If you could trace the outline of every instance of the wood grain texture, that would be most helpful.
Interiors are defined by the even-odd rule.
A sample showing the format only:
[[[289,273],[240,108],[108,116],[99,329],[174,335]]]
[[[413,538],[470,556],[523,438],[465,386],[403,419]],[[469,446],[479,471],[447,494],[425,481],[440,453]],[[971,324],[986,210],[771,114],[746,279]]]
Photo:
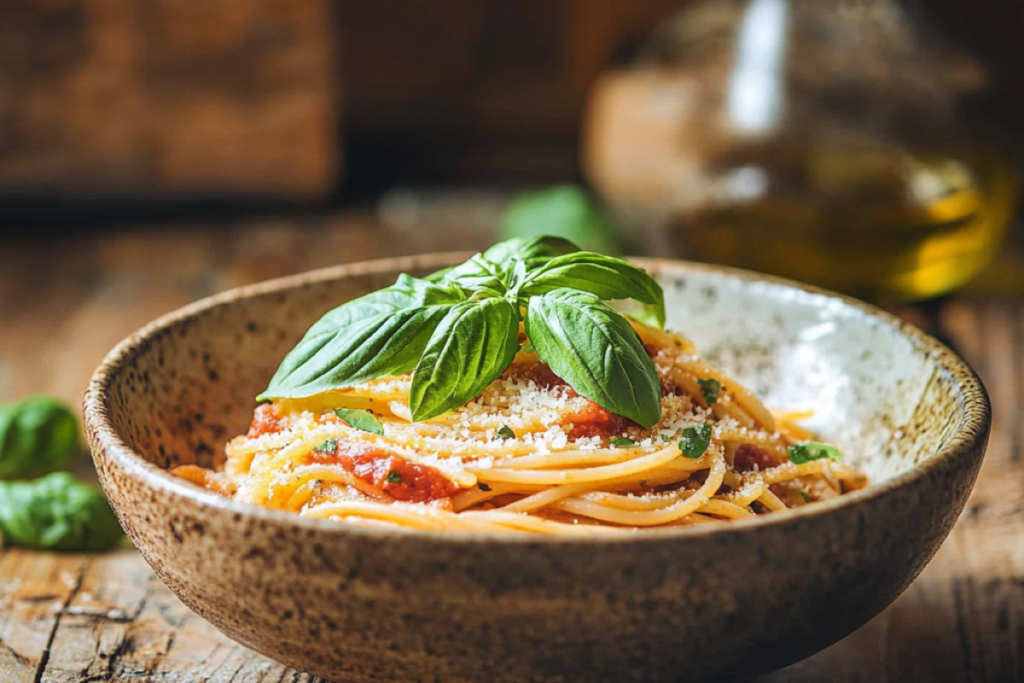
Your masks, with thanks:
[[[170,309],[228,287],[341,262],[428,250],[473,249],[490,242],[487,232],[389,228],[367,213],[301,219],[264,219],[217,225],[180,224],[81,236],[61,242],[23,241],[0,249],[0,402],[43,391],[77,404],[93,367],[113,344],[130,331]],[[1024,301],[984,299],[952,301],[944,306],[935,322],[982,376],[992,396],[995,413],[991,445],[972,498],[955,530],[925,572],[890,608],[845,640],[809,659],[761,679],[761,683],[913,681],[1024,681],[1024,479],[1021,475],[1024,426]],[[316,679],[282,667],[226,639],[175,599],[133,549],[125,548],[104,556],[56,555],[12,550],[0,551],[0,681],[22,683],[83,683],[91,681],[310,683]]]
[[[142,197],[268,193],[280,196],[318,196],[334,189],[340,164],[336,133],[339,117],[328,3],[322,0],[306,2],[213,0],[201,3],[119,0],[39,2],[32,0],[4,0],[0,36],[0,190],[89,198],[138,199]]]

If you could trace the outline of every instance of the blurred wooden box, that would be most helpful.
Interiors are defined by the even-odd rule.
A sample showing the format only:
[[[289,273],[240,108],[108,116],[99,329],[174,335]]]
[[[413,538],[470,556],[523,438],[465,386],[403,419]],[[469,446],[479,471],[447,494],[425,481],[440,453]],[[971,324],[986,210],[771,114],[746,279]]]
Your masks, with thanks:
[[[340,168],[337,139],[339,97],[335,82],[330,15],[327,0],[262,0],[258,3],[241,0],[4,0],[0,9],[0,193],[35,196],[142,200],[229,195],[323,196],[333,190]]]
[[[11,193],[139,199],[232,195],[305,199],[330,196],[344,181],[348,189],[373,191],[403,183],[542,183],[578,177],[579,129],[589,87],[601,70],[673,10],[693,0],[167,0],[0,0],[0,201]],[[928,7],[949,26],[977,30],[974,45],[1003,65],[1009,83],[1023,83],[1019,72],[1024,5],[1010,0],[983,0],[969,5],[951,0],[929,0]]]
[[[138,200],[231,195],[305,198],[327,196],[340,185],[343,149],[349,158],[347,182],[356,189],[422,181],[534,182],[571,177],[577,171],[578,125],[588,85],[619,43],[644,32],[680,0],[372,0],[202,0],[4,0],[0,25],[0,199],[13,193]]]

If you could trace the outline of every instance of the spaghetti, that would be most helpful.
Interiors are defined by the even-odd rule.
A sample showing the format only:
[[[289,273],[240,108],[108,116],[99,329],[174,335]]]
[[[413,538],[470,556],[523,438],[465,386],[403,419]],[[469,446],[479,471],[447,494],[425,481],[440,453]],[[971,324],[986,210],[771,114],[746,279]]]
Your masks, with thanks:
[[[803,414],[773,414],[744,386],[703,362],[687,338],[632,322],[656,368],[661,386],[661,418],[648,430],[580,396],[525,345],[502,376],[461,408],[422,422],[411,421],[408,398],[413,374],[385,377],[303,399],[279,399],[257,407],[250,431],[227,444],[225,462],[218,472],[190,465],[175,468],[177,475],[237,501],[353,524],[435,530],[528,532],[552,534],[606,534],[645,528],[689,525],[746,518],[832,498],[867,485],[866,477],[851,467],[802,445],[811,436],[795,423]],[[352,418],[353,410],[372,417],[369,427]]]

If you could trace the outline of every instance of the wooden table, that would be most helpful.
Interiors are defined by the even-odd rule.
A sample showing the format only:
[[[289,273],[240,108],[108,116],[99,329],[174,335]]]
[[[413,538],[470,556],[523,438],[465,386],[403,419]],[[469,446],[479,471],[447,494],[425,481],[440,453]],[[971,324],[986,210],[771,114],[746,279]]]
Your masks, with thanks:
[[[334,263],[433,249],[476,248],[490,242],[487,232],[387,228],[368,213],[321,218],[249,220],[217,225],[182,224],[18,241],[0,249],[0,401],[46,392],[78,404],[93,368],[108,349],[129,332],[161,314],[196,299],[233,286]],[[1024,411],[1024,309],[1022,300],[970,300],[949,301],[936,316],[936,324],[983,376],[995,404],[995,421],[989,453],[969,505],[953,532],[927,570],[891,607],[850,637],[809,659],[760,680],[764,683],[835,681],[1024,681]],[[0,551],[0,683],[111,681],[205,682],[309,682],[317,679],[276,664],[228,640],[172,597],[133,548],[102,555],[49,554],[12,550]]]

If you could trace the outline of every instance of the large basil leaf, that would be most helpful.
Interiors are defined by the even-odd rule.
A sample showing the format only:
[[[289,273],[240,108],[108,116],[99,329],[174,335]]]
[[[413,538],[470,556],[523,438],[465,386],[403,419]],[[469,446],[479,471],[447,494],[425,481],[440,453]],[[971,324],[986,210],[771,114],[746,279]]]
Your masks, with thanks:
[[[659,420],[661,414],[659,381],[653,362],[647,354],[637,334],[625,318],[593,294],[569,289],[556,289],[530,299],[525,323],[526,333],[541,359],[550,366],[554,373],[569,383],[577,392],[614,413],[625,417],[647,428],[653,427]]]
[[[112,548],[120,542],[123,536],[119,524],[102,493],[79,481],[68,473],[60,472],[29,482],[0,482],[0,526],[5,542],[27,548],[72,551],[97,551]]]
[[[413,421],[422,421],[459,407],[475,397],[507,368],[518,349],[518,316],[512,305],[505,299],[493,295],[452,305],[434,331],[416,368],[410,393],[409,403]]]
[[[304,397],[387,375],[409,372],[414,368],[434,328],[450,306],[464,299],[464,294],[455,287],[442,286],[402,275],[395,285],[348,302],[329,312],[313,325],[295,348],[287,355],[266,389],[257,399]]]
[[[34,397],[0,406],[0,480],[32,478],[65,468],[72,456],[81,450],[76,416],[64,403],[44,397]]]
[[[562,238],[547,236],[511,239],[498,243],[482,253],[476,254],[465,262],[456,266],[440,270],[427,276],[426,280],[432,282],[443,282],[455,285],[467,290],[486,288],[502,293],[514,285],[516,272],[535,268],[558,256],[580,250],[577,246]]]
[[[482,254],[476,254],[465,262],[449,269],[438,272],[443,274],[440,281],[471,291],[481,288],[496,290],[502,293],[508,288],[509,274],[505,267],[505,263],[495,263],[490,261]],[[433,274],[427,278],[434,278],[438,274]]]
[[[569,288],[591,293],[603,300],[620,299],[632,299],[649,305],[657,327],[664,327],[665,318],[664,293],[658,282],[640,268],[621,259],[606,256],[592,252],[575,252],[553,258],[529,274],[521,286],[520,293],[529,296],[541,295],[559,288]]]
[[[523,262],[528,270],[535,268],[558,256],[575,252],[581,250],[575,244],[564,238],[547,235],[534,236],[534,237],[514,239],[499,243],[483,253],[485,257],[495,263],[500,263],[514,259]]]

